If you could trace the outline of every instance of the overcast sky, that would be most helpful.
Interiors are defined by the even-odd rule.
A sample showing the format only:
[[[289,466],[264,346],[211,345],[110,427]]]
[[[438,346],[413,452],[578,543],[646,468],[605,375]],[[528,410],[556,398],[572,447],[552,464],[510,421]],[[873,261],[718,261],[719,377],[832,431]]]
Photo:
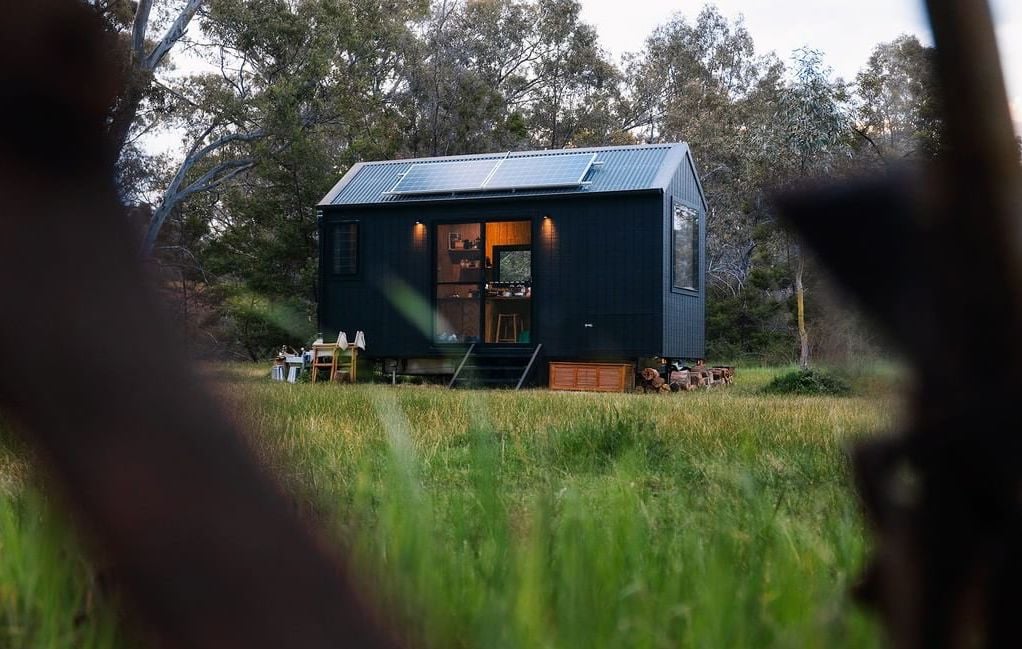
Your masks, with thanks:
[[[714,4],[731,20],[743,15],[758,52],[774,51],[786,61],[794,49],[807,45],[823,52],[826,62],[839,76],[852,81],[876,44],[893,39],[903,33],[916,34],[925,44],[933,44],[921,1],[901,0],[714,0]],[[646,36],[676,11],[693,20],[705,3],[701,0],[581,0],[584,19],[596,27],[604,46],[617,58],[625,52],[640,50]],[[993,0],[992,4],[1001,55],[1017,132],[1022,133],[1022,3],[1018,0]]]
[[[865,63],[875,44],[891,40],[904,33],[916,34],[925,44],[933,44],[921,0],[714,0],[714,4],[732,21],[742,15],[759,53],[773,51],[787,62],[792,51],[806,45],[822,51],[826,62],[838,75],[850,82]],[[706,3],[702,0],[580,0],[583,6],[583,19],[597,28],[602,45],[617,59],[626,52],[641,50],[645,37],[677,11],[692,21]],[[1022,134],[1022,0],[992,0],[1002,63],[1017,134]],[[145,148],[155,151],[173,151],[181,147],[180,133],[162,132],[143,139]],[[182,72],[202,67],[182,54],[177,61]]]

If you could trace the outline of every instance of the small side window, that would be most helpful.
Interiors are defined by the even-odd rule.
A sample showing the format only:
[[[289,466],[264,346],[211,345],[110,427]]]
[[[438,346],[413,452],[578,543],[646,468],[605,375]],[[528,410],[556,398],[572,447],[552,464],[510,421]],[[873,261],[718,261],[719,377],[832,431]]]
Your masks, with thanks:
[[[354,222],[334,224],[331,229],[331,270],[333,275],[347,276],[356,274],[358,267],[358,223]]]
[[[699,234],[698,211],[674,201],[673,206],[672,230],[673,240],[673,287],[679,289],[698,290],[699,251]]]

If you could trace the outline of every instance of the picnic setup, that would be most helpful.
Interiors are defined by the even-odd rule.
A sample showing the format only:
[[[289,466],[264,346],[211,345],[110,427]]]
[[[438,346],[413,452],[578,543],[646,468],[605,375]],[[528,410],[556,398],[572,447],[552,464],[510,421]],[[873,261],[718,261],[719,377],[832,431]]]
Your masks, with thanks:
[[[297,351],[284,346],[275,358],[271,370],[271,380],[295,383],[305,376],[312,384],[322,380],[355,383],[357,378],[359,351],[367,349],[364,332],[358,330],[350,343],[345,332],[340,332],[335,342],[324,342],[322,336],[318,337],[308,350],[304,349]]]

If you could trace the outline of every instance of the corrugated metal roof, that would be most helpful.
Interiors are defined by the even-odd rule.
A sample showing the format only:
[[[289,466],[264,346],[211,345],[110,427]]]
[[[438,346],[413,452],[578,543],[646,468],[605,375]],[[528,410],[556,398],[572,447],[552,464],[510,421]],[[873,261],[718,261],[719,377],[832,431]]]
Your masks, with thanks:
[[[474,200],[521,196],[606,193],[664,188],[675,170],[688,153],[687,144],[667,144],[517,152],[359,163],[353,166],[348,172],[321,201],[321,206],[334,205],[394,204],[444,200]],[[494,192],[471,192],[405,196],[388,194],[405,172],[414,164],[451,160],[516,158],[554,156],[582,152],[597,153],[596,162],[585,178],[587,184],[581,187],[528,189]]]

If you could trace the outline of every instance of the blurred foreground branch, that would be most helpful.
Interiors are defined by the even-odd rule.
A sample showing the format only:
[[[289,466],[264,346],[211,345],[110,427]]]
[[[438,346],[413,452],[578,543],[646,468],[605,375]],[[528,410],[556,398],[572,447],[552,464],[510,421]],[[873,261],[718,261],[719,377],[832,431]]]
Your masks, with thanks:
[[[13,360],[44,344],[46,356],[13,366],[6,360],[0,373],[0,404],[33,446],[67,507],[71,509],[156,645],[176,647],[393,647],[334,551],[300,522],[277,485],[263,471],[181,353],[139,265],[136,244],[112,184],[116,145],[105,138],[104,118],[118,91],[111,48],[94,16],[73,0],[47,0],[9,5],[0,26],[0,248],[0,293],[4,298],[4,317],[0,319],[0,342]]]
[[[946,124],[947,153],[928,169],[891,175],[849,186],[807,190],[781,199],[782,210],[819,256],[904,349],[919,381],[913,401],[913,421],[904,435],[860,446],[854,457],[858,486],[875,534],[875,550],[859,594],[881,612],[896,647],[1014,647],[1022,644],[1022,621],[1015,608],[1022,594],[1022,440],[1008,423],[1017,419],[1015,393],[1022,382],[1022,221],[1022,180],[989,10],[984,0],[930,0],[928,5],[936,39]]]

